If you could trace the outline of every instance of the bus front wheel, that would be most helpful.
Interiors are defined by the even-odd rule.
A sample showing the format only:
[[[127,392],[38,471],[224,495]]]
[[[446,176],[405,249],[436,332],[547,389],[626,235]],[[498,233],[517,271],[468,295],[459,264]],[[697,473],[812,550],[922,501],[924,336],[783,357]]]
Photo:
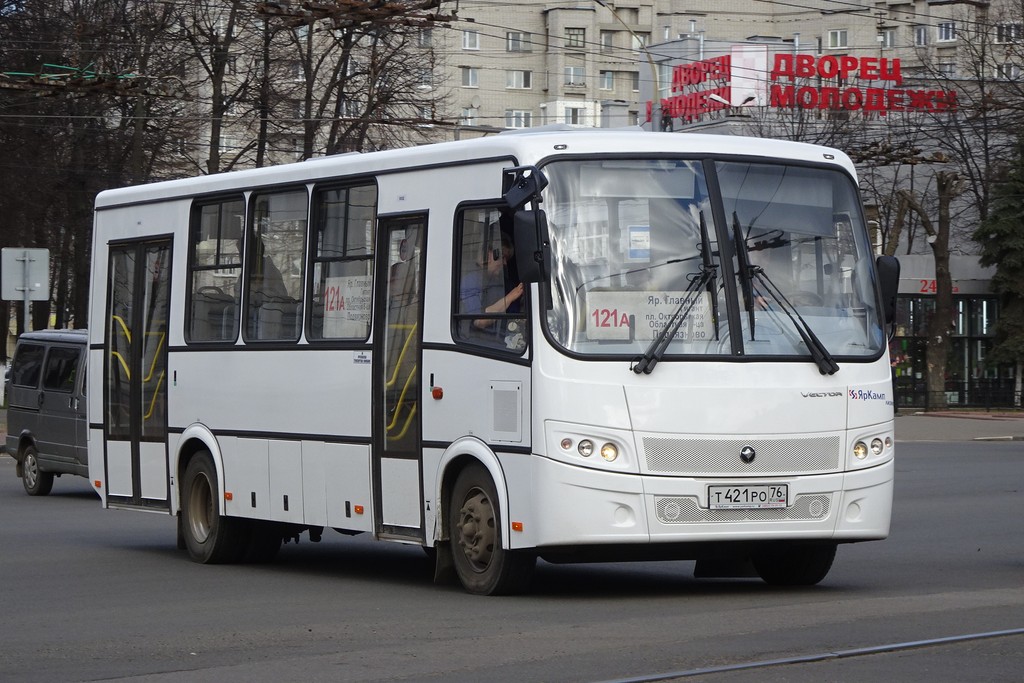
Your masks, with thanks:
[[[834,561],[836,550],[836,543],[800,543],[788,544],[782,543],[768,546],[756,552],[752,558],[754,567],[760,577],[768,584],[783,586],[810,586],[819,583],[828,573]]]
[[[181,507],[182,521],[181,528],[184,538],[184,544],[192,561],[207,564],[228,563],[238,561],[245,550],[249,538],[244,520],[223,516],[219,512],[219,490],[215,467],[209,452],[203,451],[196,454],[187,465],[184,476]]]
[[[461,583],[468,592],[480,595],[514,594],[525,590],[529,583],[537,559],[531,554],[507,550],[502,547],[502,525],[495,485],[483,465],[473,464],[462,470],[457,477],[451,495],[448,521],[454,566]]]

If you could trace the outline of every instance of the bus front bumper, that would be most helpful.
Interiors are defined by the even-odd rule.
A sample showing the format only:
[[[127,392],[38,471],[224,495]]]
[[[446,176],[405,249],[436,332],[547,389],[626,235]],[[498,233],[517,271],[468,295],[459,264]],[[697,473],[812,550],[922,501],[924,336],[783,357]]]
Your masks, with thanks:
[[[865,470],[815,475],[758,477],[662,477],[608,472],[572,466],[534,455],[529,482],[510,482],[510,517],[519,521],[522,531],[509,534],[512,548],[532,548],[630,544],[671,544],[787,540],[831,540],[849,542],[884,539],[889,533],[892,504],[894,464],[892,460]],[[779,508],[711,509],[708,500],[710,486],[742,486],[785,483],[788,495],[787,506]],[[520,500],[511,492],[529,490]]]

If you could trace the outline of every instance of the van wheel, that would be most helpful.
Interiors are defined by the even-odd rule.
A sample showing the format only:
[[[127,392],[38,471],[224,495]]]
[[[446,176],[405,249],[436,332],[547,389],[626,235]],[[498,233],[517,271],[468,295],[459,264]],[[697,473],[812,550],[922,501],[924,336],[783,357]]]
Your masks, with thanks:
[[[38,452],[34,446],[29,445],[24,448],[22,464],[22,477],[23,487],[29,496],[44,496],[49,494],[52,489],[54,478],[53,473],[41,471],[38,459]]]
[[[531,554],[506,550],[502,546],[502,525],[495,486],[488,472],[482,465],[475,464],[467,467],[459,473],[452,491],[448,518],[449,534],[455,570],[465,589],[470,593],[483,595],[511,594],[521,592],[528,586],[537,559]]]
[[[186,467],[182,492],[182,530],[187,551],[193,561],[206,564],[230,563],[239,561],[245,551],[249,536],[246,520],[224,516],[219,513],[220,495],[215,468],[210,454],[204,450],[195,454]]]

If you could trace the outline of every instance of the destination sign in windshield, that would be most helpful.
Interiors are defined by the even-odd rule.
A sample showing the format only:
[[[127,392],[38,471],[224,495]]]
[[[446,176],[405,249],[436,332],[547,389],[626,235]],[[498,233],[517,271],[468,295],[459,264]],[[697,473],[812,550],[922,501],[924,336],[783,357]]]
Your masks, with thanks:
[[[674,337],[677,341],[698,341],[714,339],[714,328],[708,292],[687,293],[683,291],[647,291],[591,290],[586,294],[586,336],[588,340],[652,340],[665,326],[681,304],[684,311],[693,303],[689,313],[683,321]]]

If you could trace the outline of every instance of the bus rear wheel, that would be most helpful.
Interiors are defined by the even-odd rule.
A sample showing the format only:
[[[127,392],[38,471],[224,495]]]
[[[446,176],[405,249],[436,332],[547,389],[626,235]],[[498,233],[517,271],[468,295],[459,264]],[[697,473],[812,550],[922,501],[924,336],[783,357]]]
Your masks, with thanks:
[[[181,506],[182,522],[181,526],[186,550],[193,561],[206,564],[228,563],[240,560],[250,536],[244,520],[223,516],[219,512],[220,496],[215,467],[209,452],[201,451],[190,460],[184,473]]]
[[[531,554],[507,550],[502,547],[502,525],[495,486],[488,472],[482,465],[474,464],[463,469],[456,478],[451,497],[448,518],[449,533],[455,570],[465,589],[472,594],[485,595],[514,594],[527,589],[537,559]]]
[[[759,576],[768,584],[783,586],[809,586],[817,584],[825,578],[833,563],[837,547],[835,543],[815,543],[787,544],[783,543],[768,546],[756,552],[752,558],[753,565]]]

